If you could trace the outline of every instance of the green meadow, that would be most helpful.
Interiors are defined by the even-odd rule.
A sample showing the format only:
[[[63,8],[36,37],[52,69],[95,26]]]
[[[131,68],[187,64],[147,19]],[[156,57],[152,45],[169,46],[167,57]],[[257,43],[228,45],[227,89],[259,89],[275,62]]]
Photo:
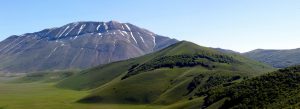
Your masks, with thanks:
[[[146,105],[140,105],[134,104],[136,105],[122,104],[86,104],[76,103],[77,100],[89,94],[89,91],[78,91],[56,88],[53,83],[45,83],[41,82],[25,83],[9,83],[5,82],[4,77],[1,78],[2,82],[0,84],[0,109],[153,109],[162,108],[162,106]]]

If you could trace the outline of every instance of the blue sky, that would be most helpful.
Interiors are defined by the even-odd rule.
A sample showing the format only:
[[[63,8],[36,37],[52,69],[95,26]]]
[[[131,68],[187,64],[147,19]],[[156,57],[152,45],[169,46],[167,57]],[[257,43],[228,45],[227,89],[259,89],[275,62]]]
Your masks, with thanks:
[[[300,0],[146,0],[59,0],[2,0],[0,6],[0,41],[11,35],[19,35],[25,33],[38,31],[47,28],[58,27],[71,22],[80,21],[105,21],[114,20],[122,22],[129,22],[136,25],[150,30],[158,34],[167,36],[181,40],[186,40],[194,42],[200,45],[212,47],[219,47],[244,52],[258,48],[271,49],[285,49],[300,48]]]

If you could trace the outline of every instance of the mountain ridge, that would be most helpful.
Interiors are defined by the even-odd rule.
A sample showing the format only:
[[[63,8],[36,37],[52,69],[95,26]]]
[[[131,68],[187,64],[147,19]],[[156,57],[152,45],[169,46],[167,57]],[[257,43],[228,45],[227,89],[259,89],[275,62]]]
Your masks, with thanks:
[[[243,54],[243,55],[255,60],[265,63],[277,68],[283,68],[291,66],[300,64],[300,59],[298,58],[300,55],[300,48],[295,48],[297,49],[287,49],[283,50],[269,49],[258,49],[244,53]]]
[[[50,70],[81,69],[112,62],[136,57],[150,53],[159,50],[177,42],[177,40],[156,34],[147,30],[128,23],[120,23],[116,21],[102,22],[88,22],[84,21],[82,22],[75,22],[64,25],[60,27],[46,29],[36,32],[23,34],[19,36],[15,35],[11,36],[0,42],[0,71],[5,72],[28,72]]]

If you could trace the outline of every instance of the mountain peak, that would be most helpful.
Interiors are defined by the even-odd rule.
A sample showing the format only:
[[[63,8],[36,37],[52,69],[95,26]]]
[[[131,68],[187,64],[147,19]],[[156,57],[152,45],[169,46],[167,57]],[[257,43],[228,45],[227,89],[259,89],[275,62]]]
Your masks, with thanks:
[[[116,61],[132,58],[156,51],[166,47],[177,42],[177,40],[161,36],[147,30],[128,23],[120,23],[116,21],[101,22],[87,21],[81,21],[79,22],[73,22],[60,27],[45,29],[41,31],[32,33],[28,33],[18,36],[11,36],[0,43],[0,62],[6,62],[13,64],[11,65],[6,64],[3,68],[0,63],[0,71],[16,72],[23,71],[34,71],[47,70],[77,68],[86,68],[101,64],[104,64]],[[35,65],[40,65],[37,67],[32,67]],[[24,57],[26,61],[22,61]],[[39,60],[36,62],[31,60]],[[26,65],[22,64],[26,62]],[[9,58],[5,57],[9,56]]]
[[[132,33],[136,32],[138,35],[143,34],[147,34],[153,36],[157,35],[147,30],[128,23],[121,23],[117,21],[112,20],[112,21],[105,22],[87,21],[82,21],[70,23],[60,27],[56,27],[42,30],[42,31],[37,32],[33,33],[27,33],[19,36],[28,36],[51,40],[56,40],[69,38],[67,39],[75,39],[80,36],[88,36],[87,34],[102,36],[105,34],[118,34],[119,36],[123,36],[127,35],[131,36],[135,35]]]

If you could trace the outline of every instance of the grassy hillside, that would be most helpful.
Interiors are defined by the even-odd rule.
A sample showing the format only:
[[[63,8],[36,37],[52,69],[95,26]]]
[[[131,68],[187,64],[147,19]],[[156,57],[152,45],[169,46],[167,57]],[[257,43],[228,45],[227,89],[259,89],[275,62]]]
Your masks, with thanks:
[[[221,101],[222,103],[218,105],[220,109],[221,108],[227,109],[228,108],[261,108],[259,109],[266,108],[300,108],[300,66],[288,67],[290,68],[281,69],[272,73],[270,73],[244,81],[232,86],[224,88],[218,88],[212,89],[208,92],[208,96],[205,100],[205,105],[208,106],[214,105]]]
[[[138,64],[142,65],[144,63],[155,60],[156,59],[165,57],[169,56],[188,55],[202,54],[206,55],[207,52],[207,54],[211,54],[220,55],[232,58],[242,63],[242,65],[240,64],[236,64],[236,66],[231,66],[232,71],[233,70],[238,69],[246,70],[245,75],[254,76],[262,74],[262,72],[266,72],[274,70],[273,68],[267,65],[249,59],[237,54],[226,54],[222,53],[210,48],[204,47],[202,47],[193,43],[182,41],[155,53],[152,53],[144,56],[123,61],[116,62],[93,68],[85,70],[76,75],[70,77],[58,84],[59,87],[75,89],[77,90],[90,89],[98,87],[104,84],[125,73],[133,66]],[[209,63],[206,59],[202,59],[202,61]],[[226,67],[226,64],[223,64],[223,67]]]
[[[78,101],[84,103],[108,103],[143,104],[170,105],[170,108],[185,106],[201,106],[201,102],[203,103],[203,97],[195,96],[196,92],[204,92],[212,88],[220,86],[233,84],[247,78],[256,76],[274,70],[272,67],[257,62],[236,54],[225,54],[210,48],[200,46],[186,41],[182,41],[169,47],[155,53],[149,54],[145,56],[124,61],[116,62],[102,66],[93,68],[83,71],[64,80],[57,85],[59,87],[80,90],[94,89],[91,94]]]

